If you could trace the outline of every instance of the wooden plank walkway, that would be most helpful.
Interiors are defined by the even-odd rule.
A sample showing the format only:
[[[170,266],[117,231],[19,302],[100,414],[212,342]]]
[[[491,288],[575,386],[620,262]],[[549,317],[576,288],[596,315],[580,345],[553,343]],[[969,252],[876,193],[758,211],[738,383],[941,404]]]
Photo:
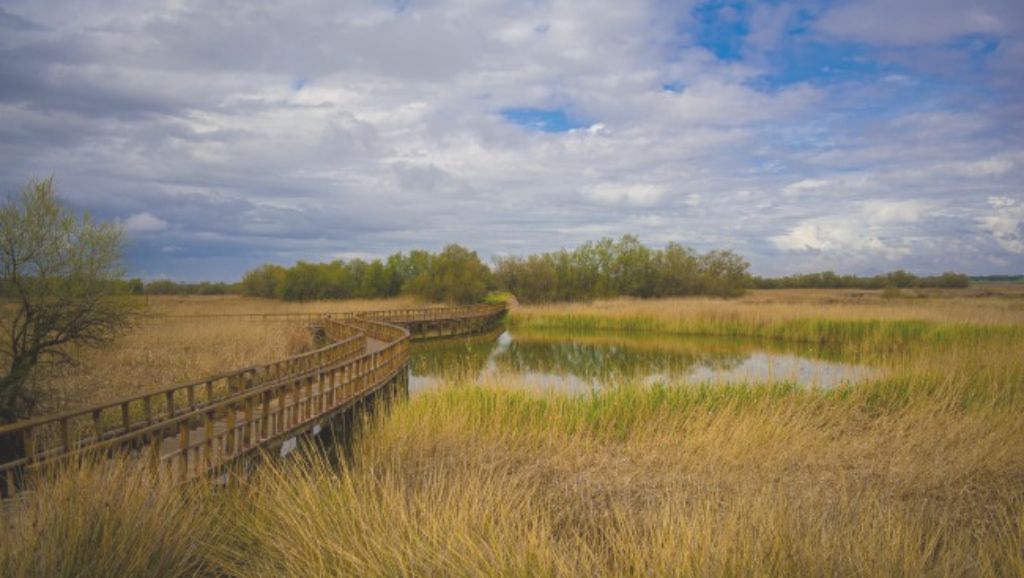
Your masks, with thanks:
[[[153,468],[183,480],[219,471],[235,460],[262,449],[272,448],[323,423],[407,372],[410,339],[417,337],[470,334],[492,327],[506,312],[505,306],[470,306],[332,314],[310,318],[329,344],[317,350],[261,366],[252,367],[71,412],[0,426],[0,447],[16,447],[15,456],[0,463],[0,496],[10,497],[23,488],[25,478],[76,459],[126,455],[149,462]]]

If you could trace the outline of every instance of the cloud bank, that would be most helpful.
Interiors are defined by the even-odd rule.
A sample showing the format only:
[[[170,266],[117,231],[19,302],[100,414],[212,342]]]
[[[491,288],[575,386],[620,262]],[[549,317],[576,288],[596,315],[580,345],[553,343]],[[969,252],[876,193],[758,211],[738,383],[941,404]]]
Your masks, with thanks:
[[[0,12],[0,186],[15,191],[28,177],[54,175],[59,191],[74,205],[122,223],[129,233],[131,272],[140,276],[231,280],[259,263],[374,256],[460,241],[487,256],[555,249],[607,235],[635,233],[652,245],[675,241],[700,249],[731,248],[747,256],[760,274],[826,269],[867,274],[900,267],[919,272],[1024,272],[1024,5],[1015,0],[944,0],[741,2],[439,0],[253,3],[236,1],[8,0]]]

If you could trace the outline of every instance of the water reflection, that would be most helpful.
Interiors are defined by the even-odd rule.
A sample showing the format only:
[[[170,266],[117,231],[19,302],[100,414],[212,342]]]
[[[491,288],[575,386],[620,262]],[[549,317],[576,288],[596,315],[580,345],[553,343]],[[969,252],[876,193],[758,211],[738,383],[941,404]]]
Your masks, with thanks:
[[[624,382],[639,383],[713,382],[718,383],[784,380],[824,387],[859,381],[874,374],[870,368],[843,358],[837,350],[808,345],[754,340],[688,337],[659,335],[649,336],[621,333],[573,333],[515,329],[467,339],[435,341],[417,344],[412,351],[410,391],[414,392],[451,381],[476,381],[497,375],[512,376],[531,385],[581,391]]]

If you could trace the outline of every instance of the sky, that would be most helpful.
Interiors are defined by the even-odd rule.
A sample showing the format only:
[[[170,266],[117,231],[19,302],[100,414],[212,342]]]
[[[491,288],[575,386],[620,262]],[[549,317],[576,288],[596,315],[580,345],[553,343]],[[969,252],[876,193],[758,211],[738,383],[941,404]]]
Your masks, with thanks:
[[[701,251],[726,247],[744,255],[760,276],[815,271],[870,274],[902,268],[924,275],[953,270],[976,274],[1024,273],[1024,3],[1020,0],[825,0],[712,2],[652,0],[302,0],[290,1],[0,0],[0,192],[13,194],[31,178],[53,176],[60,196],[77,210],[121,223],[126,233],[128,272],[147,279],[234,280],[258,264],[377,257],[417,248],[436,250],[453,241],[477,250],[483,258],[546,251],[631,232],[655,248],[674,241]]]

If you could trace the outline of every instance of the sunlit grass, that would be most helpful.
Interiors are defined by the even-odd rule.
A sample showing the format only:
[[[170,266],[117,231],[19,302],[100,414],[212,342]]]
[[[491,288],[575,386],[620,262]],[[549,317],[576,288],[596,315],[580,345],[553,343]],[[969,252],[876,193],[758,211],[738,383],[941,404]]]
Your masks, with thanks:
[[[581,317],[592,332],[611,327],[674,333],[695,327],[757,329],[762,337],[835,341],[840,348],[871,357],[881,374],[855,386],[823,390],[792,382],[690,385],[629,383],[585,394],[535,389],[505,374],[484,383],[469,380],[420,394],[372,418],[352,449],[353,460],[338,466],[324,456],[264,465],[246,482],[214,491],[166,485],[125,463],[74,471],[46,483],[4,511],[0,542],[0,575],[221,576],[993,576],[1024,575],[1024,374],[1024,337],[1005,303],[969,302],[945,312],[942,304],[959,297],[935,297],[927,314],[904,316],[873,304],[764,304],[712,301],[616,302],[558,308],[518,308],[511,323],[553,327]]]
[[[0,575],[11,578],[92,577],[150,578],[209,575],[209,546],[216,530],[210,488],[204,485],[175,486],[169,479],[153,477],[149,470],[138,468],[138,462],[109,461],[104,463],[65,468],[56,476],[36,481],[33,490],[0,506]]]
[[[1016,576],[1022,568],[1024,440],[1015,413],[990,405],[962,409],[939,398],[878,410],[858,391],[815,391],[789,384],[688,387],[623,387],[583,396],[523,389],[513,382],[430,391],[375,418],[357,443],[349,466],[333,466],[322,457],[263,466],[249,482],[210,494],[144,483],[151,502],[136,504],[137,487],[121,472],[110,487],[128,496],[124,506],[109,507],[111,496],[93,490],[102,484],[78,473],[39,490],[20,521],[43,532],[6,537],[4,576],[39,576],[26,568],[92,563],[80,553],[92,548],[112,575],[140,575],[118,570],[132,565],[116,541],[97,543],[90,519],[114,530],[124,527],[159,538],[147,550],[155,569],[181,563],[229,576],[414,576],[452,575],[647,576],[651,575],[876,576]],[[195,549],[184,548],[169,527],[187,528]],[[43,547],[40,535],[61,536],[64,547]],[[27,563],[28,551],[48,559]],[[167,517],[167,527],[155,520],[156,513]],[[72,483],[86,491],[69,493]]]
[[[236,569],[240,575],[505,575],[877,575],[1000,575],[1020,566],[1020,475],[1024,450],[1012,415],[991,409],[964,411],[929,402],[877,415],[852,392],[813,392],[788,384],[758,386],[620,388],[583,397],[523,390],[516,383],[429,392],[383,419],[356,449],[357,463],[338,480],[322,467],[299,466],[259,477],[239,501],[249,527],[267,536],[293,536],[267,556],[245,559]],[[314,538],[337,535],[327,546]],[[258,538],[244,531],[239,544]]]
[[[873,302],[841,301],[837,304],[819,302],[793,303],[784,300],[766,303],[751,297],[747,300],[680,299],[645,301],[623,299],[583,304],[569,304],[517,307],[510,313],[509,322],[512,327],[593,332],[607,330],[686,335],[759,338],[847,347],[860,350],[881,351],[904,349],[920,342],[933,346],[949,345],[959,347],[995,340],[1024,340],[1024,300],[990,300],[961,298],[959,305],[951,303],[952,299],[932,299],[927,303],[904,307],[879,306]]]

